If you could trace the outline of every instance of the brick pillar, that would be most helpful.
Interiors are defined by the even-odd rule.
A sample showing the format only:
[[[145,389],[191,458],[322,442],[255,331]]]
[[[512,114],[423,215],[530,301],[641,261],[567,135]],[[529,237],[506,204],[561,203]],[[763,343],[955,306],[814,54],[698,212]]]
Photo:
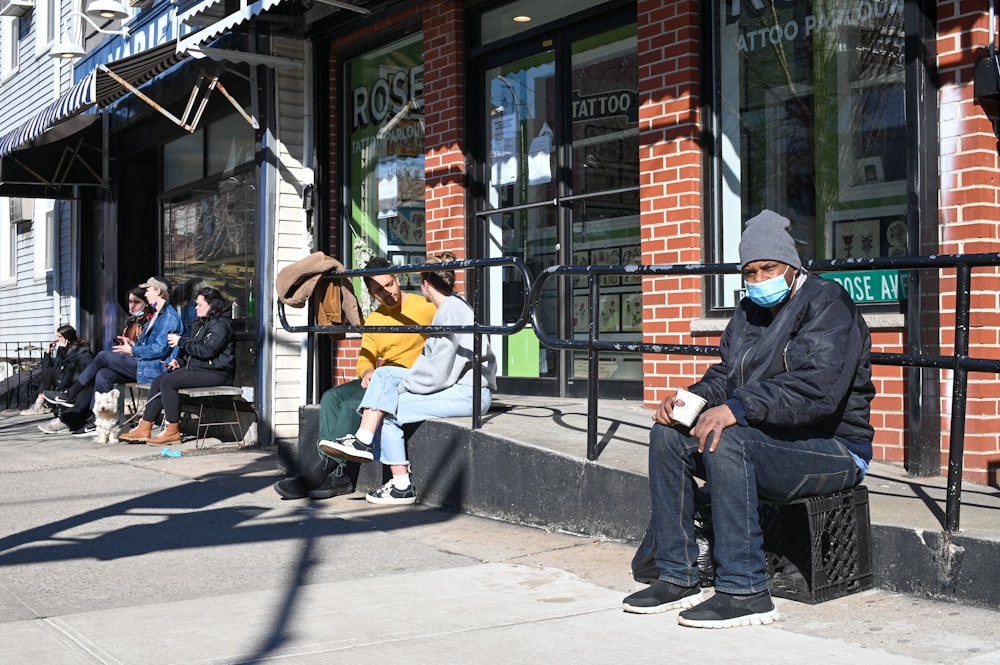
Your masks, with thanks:
[[[642,208],[640,218],[642,252],[644,264],[702,263],[702,179],[700,135],[702,131],[700,114],[699,3],[694,0],[664,3],[659,0],[639,0],[637,4],[640,113],[640,179]],[[691,344],[690,323],[702,315],[702,277],[669,277],[644,279],[643,294],[644,317],[643,332],[645,342],[669,344]],[[688,385],[702,373],[708,362],[687,356],[647,355],[644,359],[645,403],[656,405],[676,388]]]
[[[976,59],[986,56],[989,40],[988,14],[982,7],[974,11],[958,1],[937,2],[937,74],[939,82],[940,198],[940,254],[1000,253],[1000,159],[998,155],[998,106],[996,101],[977,102],[974,97],[973,80]],[[965,479],[975,482],[996,484],[1000,460],[1000,438],[997,433],[997,423],[1000,418],[1000,380],[993,374],[972,372],[969,376],[965,440]],[[978,267],[972,271],[970,337],[970,356],[982,358],[999,358],[1000,351],[1000,270]],[[941,353],[952,354],[956,280],[953,269],[941,272]],[[942,468],[946,468],[951,416],[951,372],[942,372],[941,396]]]
[[[460,259],[465,258],[465,239],[466,235],[465,151],[464,103],[465,93],[463,3],[455,0],[435,4],[423,16],[424,44],[425,156],[426,198],[425,218],[427,251],[434,254],[449,249]],[[457,290],[464,277],[459,270]]]

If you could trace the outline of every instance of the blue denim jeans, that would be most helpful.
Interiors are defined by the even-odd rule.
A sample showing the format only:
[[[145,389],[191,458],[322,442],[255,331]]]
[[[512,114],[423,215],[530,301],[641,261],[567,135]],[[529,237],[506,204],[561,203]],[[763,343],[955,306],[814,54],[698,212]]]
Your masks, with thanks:
[[[368,408],[386,413],[374,442],[380,462],[389,465],[408,465],[402,426],[432,418],[467,416],[472,415],[473,401],[473,387],[457,384],[432,394],[398,393],[398,386],[409,371],[404,368],[386,366],[375,369],[358,411]],[[491,390],[484,388],[482,392],[482,408],[485,413],[491,403]]]
[[[656,562],[660,572],[659,579],[683,586],[698,584],[698,549],[693,522],[695,478],[705,478],[711,499],[711,511],[714,534],[713,556],[716,564],[715,591],[734,594],[755,593],[769,588],[758,511],[758,498],[783,501],[808,496],[825,494],[854,486],[862,479],[862,473],[845,445],[836,439],[782,440],[773,438],[756,429],[734,425],[725,429],[715,452],[698,453],[698,440],[675,428],[654,424],[650,434],[649,471],[653,531],[656,543]]]
[[[135,381],[138,364],[138,360],[130,355],[121,354],[110,351],[100,351],[94,359],[78,376],[74,382],[81,387],[75,395],[76,404],[68,410],[81,412],[93,407],[93,396],[95,392],[109,392],[115,384]]]

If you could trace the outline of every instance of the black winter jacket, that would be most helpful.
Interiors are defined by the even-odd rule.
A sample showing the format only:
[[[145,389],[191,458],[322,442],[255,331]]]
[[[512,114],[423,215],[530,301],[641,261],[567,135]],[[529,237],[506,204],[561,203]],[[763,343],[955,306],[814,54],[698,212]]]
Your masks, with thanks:
[[[59,371],[54,386],[56,390],[63,390],[72,384],[80,373],[87,367],[94,357],[93,351],[85,343],[72,346],[59,348],[54,357],[50,358],[50,365]]]
[[[183,355],[180,364],[192,370],[203,370],[226,371],[232,379],[235,365],[232,323],[227,316],[209,319],[198,319],[193,325],[193,331],[180,337],[178,345]]]
[[[870,423],[870,403],[876,393],[871,378],[870,352],[871,339],[868,327],[847,292],[837,282],[809,275],[776,316],[744,297],[722,336],[720,347],[722,362],[711,367],[690,390],[708,400],[709,407],[736,399],[746,415],[739,424],[760,429],[775,438],[799,440],[815,437],[840,437],[861,459],[870,460],[872,455],[871,443],[874,431]]]

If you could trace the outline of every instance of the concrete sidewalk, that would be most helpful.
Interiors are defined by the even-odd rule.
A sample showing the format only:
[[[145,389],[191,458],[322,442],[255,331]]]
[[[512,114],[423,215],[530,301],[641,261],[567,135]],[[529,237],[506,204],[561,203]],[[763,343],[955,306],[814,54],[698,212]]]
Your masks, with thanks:
[[[684,659],[728,663],[1000,663],[997,612],[873,590],[813,606],[776,599],[783,618],[774,626],[704,632],[677,626],[676,612],[647,616],[627,615],[619,609],[622,597],[640,587],[628,575],[633,547],[423,507],[389,508],[367,505],[361,493],[320,502],[280,501],[270,485],[279,478],[274,450],[220,446],[200,453],[186,443],[183,458],[159,457],[160,449],[143,446],[99,446],[91,439],[40,434],[34,419],[0,415],[0,502],[0,660],[10,664],[327,663],[343,660],[355,663],[639,663]]]

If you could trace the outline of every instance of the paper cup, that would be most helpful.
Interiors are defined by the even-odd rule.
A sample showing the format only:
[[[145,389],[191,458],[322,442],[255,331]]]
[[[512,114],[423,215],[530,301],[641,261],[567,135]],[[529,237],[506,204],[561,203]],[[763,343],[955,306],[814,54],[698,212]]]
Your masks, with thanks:
[[[672,406],[673,412],[673,420],[687,427],[691,427],[700,413],[707,404],[707,400],[693,393],[683,389],[677,391],[675,399]]]

